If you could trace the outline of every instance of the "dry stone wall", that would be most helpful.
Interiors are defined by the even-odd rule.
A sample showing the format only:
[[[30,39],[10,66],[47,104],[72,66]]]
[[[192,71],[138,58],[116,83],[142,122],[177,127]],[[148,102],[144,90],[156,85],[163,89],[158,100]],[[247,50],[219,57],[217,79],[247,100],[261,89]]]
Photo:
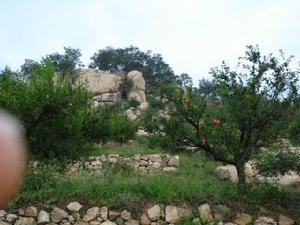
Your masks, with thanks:
[[[66,173],[69,175],[79,175],[83,173],[88,173],[92,175],[99,176],[104,175],[107,168],[110,164],[114,164],[121,163],[129,166],[135,169],[134,170],[146,173],[152,173],[162,171],[170,172],[178,170],[179,165],[179,156],[176,156],[164,154],[150,154],[146,155],[136,154],[132,156],[128,157],[123,157],[117,154],[110,154],[108,155],[92,156],[85,160],[80,160],[72,161],[68,164]]]
[[[4,210],[0,210],[0,225],[46,225],[44,224],[75,225],[152,225],[175,224],[181,219],[185,218],[189,220],[188,224],[199,224],[236,225],[244,225],[248,224],[259,225],[292,225],[296,222],[291,218],[285,215],[279,213],[275,216],[264,215],[254,216],[244,213],[238,213],[234,215],[231,209],[225,205],[211,205],[207,203],[200,204],[199,207],[194,209],[187,205],[180,207],[172,205],[161,205],[163,204],[150,205],[146,207],[142,206],[139,208],[137,213],[133,213],[126,209],[118,210],[113,210],[105,206],[95,206],[83,211],[83,206],[78,202],[69,202],[65,207],[61,208],[55,207],[51,209],[39,209],[33,206],[19,209],[17,213],[10,213]]]

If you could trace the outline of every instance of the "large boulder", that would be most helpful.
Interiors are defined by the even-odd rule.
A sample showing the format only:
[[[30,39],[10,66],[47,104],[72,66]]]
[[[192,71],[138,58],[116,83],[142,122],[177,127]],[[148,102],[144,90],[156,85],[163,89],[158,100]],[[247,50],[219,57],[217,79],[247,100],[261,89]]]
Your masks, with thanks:
[[[121,77],[120,77],[116,75],[99,70],[95,69],[89,69],[80,69],[78,73],[78,80],[81,82],[87,82],[87,86],[90,91],[95,95],[97,95],[105,93],[119,92],[119,87],[121,83]]]
[[[139,102],[140,103],[146,102],[146,98],[145,93],[146,84],[144,79],[142,73],[136,70],[132,70],[134,71],[130,71],[127,75],[127,79],[128,77],[132,82],[132,87],[131,87],[129,92],[127,95],[127,99],[129,100],[133,99]]]
[[[86,84],[88,89],[93,93],[93,99],[94,107],[98,107],[104,105],[109,105],[122,100],[122,96],[121,90],[122,78],[126,76],[125,74],[114,74],[105,72],[100,70],[94,69],[88,68],[90,69],[80,69],[78,72],[78,82]],[[146,100],[145,90],[146,84],[144,79],[142,73],[136,70],[128,72],[127,77],[132,81],[132,85],[130,89],[127,94],[127,99],[123,99],[124,100],[136,100],[140,105],[136,108],[126,110],[125,115],[127,115],[129,119],[134,120],[138,119],[142,111],[144,111],[148,108],[148,104]]]

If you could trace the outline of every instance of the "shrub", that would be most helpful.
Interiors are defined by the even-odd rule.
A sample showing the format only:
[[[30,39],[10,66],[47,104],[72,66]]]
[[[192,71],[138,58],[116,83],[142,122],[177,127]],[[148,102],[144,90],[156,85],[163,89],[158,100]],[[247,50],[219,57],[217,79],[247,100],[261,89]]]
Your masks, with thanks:
[[[295,142],[298,144],[300,143],[300,110],[299,110],[295,113],[295,117],[294,115],[293,119],[290,124],[288,130],[289,138],[290,138]]]
[[[73,158],[78,156],[88,149],[86,140],[83,136],[82,129],[90,108],[89,97],[88,91],[81,85],[72,84],[64,78],[56,76],[53,68],[51,64],[46,62],[41,64],[36,64],[30,69],[30,74],[24,73],[14,73],[8,69],[4,70],[0,76],[0,106],[9,111],[20,119],[24,126],[26,135],[30,148],[31,155],[44,159],[55,158]]]
[[[92,111],[85,122],[83,130],[85,138],[89,141],[94,142],[107,142],[110,137],[110,118],[111,112],[106,108],[102,108],[100,111],[96,112]]]
[[[118,113],[112,113],[111,117],[110,118],[110,134],[112,139],[119,142],[125,142],[133,138],[136,130],[136,128],[135,124],[126,117],[127,116],[116,114]]]
[[[102,107],[98,112],[94,112],[90,115],[85,123],[84,130],[84,134],[87,139],[94,142],[106,142],[109,140],[114,140],[120,142],[125,142],[133,138],[136,130],[136,125],[125,116],[113,111],[111,107]]]

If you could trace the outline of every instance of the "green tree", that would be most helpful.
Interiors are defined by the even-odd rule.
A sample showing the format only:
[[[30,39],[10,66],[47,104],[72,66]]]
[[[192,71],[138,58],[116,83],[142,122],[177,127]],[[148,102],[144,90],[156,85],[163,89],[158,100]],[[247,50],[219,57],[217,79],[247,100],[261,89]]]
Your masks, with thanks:
[[[174,73],[171,67],[165,62],[160,54],[154,54],[150,51],[143,52],[139,48],[132,46],[125,48],[117,48],[107,47],[96,52],[91,58],[90,67],[110,72],[121,71],[128,72],[132,70],[138,70],[142,72],[146,81],[147,81],[147,85],[153,85],[159,82],[168,82],[175,77]]]
[[[179,145],[194,147],[199,151],[203,151],[216,160],[221,162],[235,165],[237,169],[239,178],[239,184],[245,183],[245,164],[251,157],[254,153],[258,152],[261,148],[269,145],[274,140],[278,138],[279,128],[280,122],[286,118],[285,109],[289,106],[296,95],[297,90],[296,86],[298,79],[298,72],[292,71],[289,66],[291,58],[285,58],[282,53],[279,58],[272,55],[262,56],[258,47],[248,46],[245,56],[239,60],[239,70],[232,70],[224,63],[219,67],[214,68],[210,71],[213,77],[213,84],[219,97],[215,99],[207,99],[196,92],[191,87],[185,90],[175,85],[169,89],[170,111],[170,118],[164,125],[164,130],[169,140],[175,140]]]
[[[14,73],[7,69],[0,73],[0,107],[6,109],[19,118],[25,128],[25,132],[30,148],[30,153],[42,159],[75,157],[83,154],[86,149],[86,142],[83,133],[83,129],[86,117],[90,109],[90,96],[87,90],[82,85],[72,84],[65,78],[55,76],[55,71],[52,65],[48,62],[44,62],[40,64],[36,64],[30,68],[30,75],[22,73]]]
[[[64,47],[64,53],[62,54],[56,52],[43,57],[42,62],[43,63],[51,63],[54,69],[54,71],[64,77],[66,77],[72,82],[74,82],[76,78],[76,70],[83,66],[83,65],[80,59],[81,55],[81,53],[79,49],[75,49],[70,47]],[[30,59],[25,59],[25,63],[21,66],[21,70],[23,73],[30,74],[31,72],[35,67],[35,66],[39,63],[35,61]]]

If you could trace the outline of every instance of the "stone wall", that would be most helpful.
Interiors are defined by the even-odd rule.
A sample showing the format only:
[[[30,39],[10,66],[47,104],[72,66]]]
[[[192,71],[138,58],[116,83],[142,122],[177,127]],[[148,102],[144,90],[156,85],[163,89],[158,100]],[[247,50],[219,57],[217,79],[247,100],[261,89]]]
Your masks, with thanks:
[[[132,156],[128,157],[123,157],[117,154],[108,154],[110,155],[91,156],[86,160],[82,160],[72,161],[68,164],[66,173],[69,175],[79,175],[82,173],[88,173],[96,176],[100,176],[104,174],[107,166],[111,164],[121,163],[129,166],[133,168],[137,171],[148,173],[152,173],[156,172],[163,171],[169,172],[178,170],[179,164],[179,156],[173,156],[165,154],[150,154],[146,155],[136,154]]]
[[[185,204],[185,206],[179,207],[172,205],[163,205],[161,204],[151,205],[147,207],[141,206],[135,214],[125,209],[121,210],[112,210],[105,206],[95,206],[83,211],[83,206],[78,202],[74,201],[67,204],[65,208],[61,208],[55,207],[49,210],[39,209],[33,206],[19,209],[17,213],[9,213],[4,210],[0,210],[0,224],[3,225],[43,225],[48,224],[73,225],[153,225],[174,224],[183,218],[189,219],[188,224],[197,224],[240,225],[252,224],[255,225],[293,225],[295,221],[291,218],[279,213],[277,216],[260,215],[255,217],[245,213],[238,213],[234,215],[231,209],[224,205],[215,205],[211,206],[207,203],[202,204],[193,210],[193,208]]]

